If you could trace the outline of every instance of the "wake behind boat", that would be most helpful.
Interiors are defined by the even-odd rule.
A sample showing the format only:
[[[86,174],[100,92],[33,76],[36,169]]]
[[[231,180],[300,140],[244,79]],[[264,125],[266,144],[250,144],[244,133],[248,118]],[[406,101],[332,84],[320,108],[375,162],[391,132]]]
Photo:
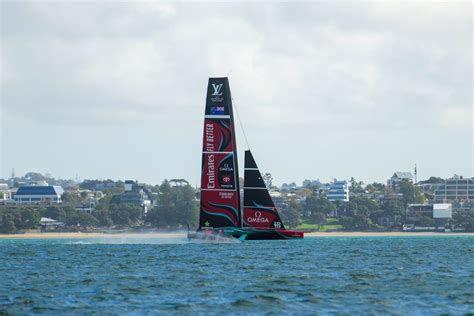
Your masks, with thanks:
[[[231,237],[243,240],[285,239],[299,239],[304,237],[303,232],[293,231],[286,229],[273,202],[250,150],[245,151],[243,206],[241,206],[237,151],[232,101],[228,78],[210,78],[208,83],[205,113],[202,158],[200,213],[199,228],[196,233],[188,233],[188,239],[196,238]]]

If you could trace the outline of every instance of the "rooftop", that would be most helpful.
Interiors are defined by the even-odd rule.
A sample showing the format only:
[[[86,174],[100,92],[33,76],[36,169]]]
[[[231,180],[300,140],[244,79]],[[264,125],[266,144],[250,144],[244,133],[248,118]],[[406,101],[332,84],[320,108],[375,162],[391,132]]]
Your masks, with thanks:
[[[19,187],[15,195],[17,196],[22,195],[61,195],[65,192],[64,191],[61,186],[23,186]]]
[[[405,179],[413,179],[413,175],[409,172],[402,172],[399,171],[395,172],[393,176],[392,177],[392,178]]]

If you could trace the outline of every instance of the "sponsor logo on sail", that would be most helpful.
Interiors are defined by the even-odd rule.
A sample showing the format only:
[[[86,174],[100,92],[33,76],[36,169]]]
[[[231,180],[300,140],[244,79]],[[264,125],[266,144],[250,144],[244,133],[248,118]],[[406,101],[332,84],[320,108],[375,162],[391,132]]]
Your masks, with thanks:
[[[223,96],[222,98],[223,93],[222,86],[223,88],[223,84],[212,84],[213,92],[211,95],[211,101],[214,102],[222,102],[223,100]]]
[[[210,110],[210,114],[213,115],[223,115],[225,113],[224,106],[219,106],[221,107],[211,107]]]
[[[229,176],[224,176],[223,178],[223,182],[226,183],[230,183],[231,179]]]
[[[222,95],[222,88],[223,84],[212,84],[214,91],[212,95],[214,96],[218,96]]]
[[[215,150],[214,143],[214,125],[211,123],[206,123],[205,126],[205,147],[204,145],[205,151],[211,152]]]
[[[222,172],[233,172],[233,167],[228,163],[224,163],[220,168],[219,166],[219,171]]]
[[[208,189],[214,189],[215,187],[215,168],[214,164],[215,158],[213,154],[209,154],[207,157],[207,162],[208,168],[207,175],[208,179],[207,186]]]
[[[256,211],[254,214],[254,217],[248,217],[247,220],[248,223],[269,223],[269,219],[266,217],[262,217],[262,213],[260,211]]]
[[[223,199],[233,199],[235,194],[235,192],[219,192],[219,197]]]

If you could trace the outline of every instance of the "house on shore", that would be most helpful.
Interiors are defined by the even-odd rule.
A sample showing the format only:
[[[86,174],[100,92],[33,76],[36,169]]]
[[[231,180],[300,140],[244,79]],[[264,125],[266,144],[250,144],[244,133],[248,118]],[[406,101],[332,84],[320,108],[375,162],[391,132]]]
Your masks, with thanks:
[[[404,181],[414,182],[413,181],[414,177],[413,176],[410,172],[404,172],[396,171],[392,176],[387,182],[387,185],[395,190],[398,190],[401,182]]]
[[[50,204],[61,204],[62,202],[61,197],[64,192],[63,188],[60,186],[51,186],[47,185],[45,186],[20,186],[14,195],[13,200],[13,204],[20,205],[27,205]]]

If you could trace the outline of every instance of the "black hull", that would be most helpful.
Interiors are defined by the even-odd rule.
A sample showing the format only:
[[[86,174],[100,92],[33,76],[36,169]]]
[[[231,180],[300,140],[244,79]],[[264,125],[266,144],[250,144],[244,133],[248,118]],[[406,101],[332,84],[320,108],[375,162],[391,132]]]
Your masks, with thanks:
[[[279,240],[296,239],[300,239],[304,238],[304,233],[295,231],[285,230],[258,229],[252,229],[247,231],[242,234],[238,237],[234,235],[234,237],[247,240]]]
[[[266,229],[255,229],[249,228],[245,229],[235,228],[225,228],[223,229],[212,229],[205,231],[199,231],[195,233],[188,233],[188,239],[201,239],[212,240],[216,238],[235,238],[241,240],[276,240],[299,239],[304,239],[304,233],[302,232],[288,230]]]

